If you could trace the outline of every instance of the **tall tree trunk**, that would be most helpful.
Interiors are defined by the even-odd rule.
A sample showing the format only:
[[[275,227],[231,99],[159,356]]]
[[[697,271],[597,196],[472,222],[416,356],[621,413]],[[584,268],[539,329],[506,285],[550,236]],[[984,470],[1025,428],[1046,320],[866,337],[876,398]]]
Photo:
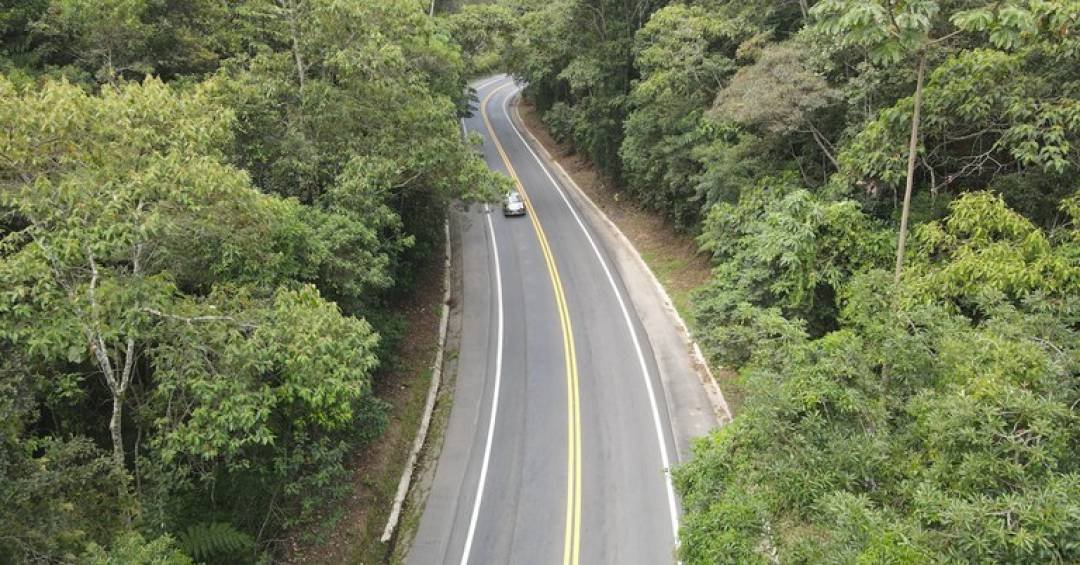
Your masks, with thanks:
[[[304,90],[306,75],[306,69],[301,52],[299,24],[297,20],[297,7],[293,1],[278,0],[279,6],[288,13],[291,41],[291,49],[293,54],[297,72],[300,89]]]
[[[115,372],[112,360],[109,356],[107,343],[100,329],[100,319],[99,306],[95,296],[100,274],[94,254],[87,248],[88,264],[91,274],[87,292],[87,298],[91,309],[90,324],[85,330],[90,350],[93,354],[105,379],[111,394],[113,403],[109,427],[113,450],[114,465],[119,474],[123,475],[125,462],[122,433],[122,410],[123,398],[126,388],[125,376],[129,374],[132,358],[125,359],[123,373],[119,374]],[[134,341],[129,339],[129,350],[133,349]],[[138,265],[138,255],[136,255],[136,269]]]
[[[112,398],[112,409],[109,425],[109,429],[113,450],[113,464],[119,480],[118,493],[122,500],[127,494],[126,465],[122,426],[123,404],[134,374],[136,349],[136,340],[132,335],[127,338],[122,354],[118,351],[115,361],[123,364],[117,367],[110,356],[106,340],[100,328],[101,317],[96,295],[100,274],[95,256],[88,247],[86,251],[91,275],[86,296],[90,306],[90,324],[84,330],[91,350],[104,377]],[[132,257],[132,272],[136,277],[141,275],[143,244],[136,244]],[[132,516],[129,514],[127,520],[130,525]],[[137,208],[141,211],[142,201]]]
[[[821,150],[823,154],[833,166],[835,169],[839,170],[840,166],[833,152],[833,149],[831,145],[825,137],[809,120],[804,120],[814,140]]]
[[[113,446],[114,467],[120,471],[125,471],[125,456],[122,433],[122,414],[124,397],[114,392],[113,397],[112,413],[109,426]]]
[[[104,339],[95,330],[91,330],[88,334],[90,338],[90,349],[97,359],[100,368],[105,378],[112,397],[112,409],[109,424],[109,429],[113,452],[113,467],[120,482],[117,487],[119,496],[123,499],[127,494],[127,486],[125,477],[126,467],[122,425],[123,404],[127,386],[127,381],[122,374],[118,375],[114,372],[112,363],[109,357]],[[96,303],[93,298],[97,275],[95,266],[95,272],[91,284],[90,298],[96,315]],[[125,373],[130,364],[130,360],[125,360]]]
[[[926,61],[926,52],[920,52],[919,57],[914,105],[909,146],[906,186],[903,200],[901,220],[896,259],[894,285],[899,286],[903,268],[911,199],[913,188],[918,138]]]

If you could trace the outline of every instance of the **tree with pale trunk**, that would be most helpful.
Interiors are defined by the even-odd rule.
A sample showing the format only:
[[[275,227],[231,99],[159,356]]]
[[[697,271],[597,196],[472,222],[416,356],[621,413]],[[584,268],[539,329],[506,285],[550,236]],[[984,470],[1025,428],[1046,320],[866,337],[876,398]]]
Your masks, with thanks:
[[[863,49],[871,64],[885,66],[912,65],[915,82],[910,132],[907,150],[907,169],[902,205],[893,283],[899,286],[903,270],[912,195],[919,152],[921,116],[923,108],[924,86],[929,58],[952,39],[963,33],[987,33],[991,44],[1002,49],[1016,48],[1036,35],[1041,24],[1068,28],[1071,18],[1063,3],[998,1],[964,5],[962,10],[949,3],[936,0],[826,0],[815,5],[811,10],[818,31],[837,40],[840,46]]]
[[[47,83],[41,91],[18,93],[10,83],[0,81],[0,121],[8,125],[7,135],[0,137],[0,204],[16,227],[0,240],[0,336],[34,360],[91,368],[110,398],[108,429],[116,478],[127,477],[132,440],[125,436],[127,407],[144,411],[138,426],[149,424],[161,432],[153,440],[167,461],[182,455],[210,461],[237,456],[246,445],[270,445],[276,440],[269,424],[275,410],[294,414],[295,425],[331,429],[350,423],[355,403],[367,395],[377,339],[366,321],[343,317],[336,306],[323,300],[313,288],[287,284],[292,262],[276,248],[284,233],[296,229],[296,205],[255,191],[245,173],[224,163],[221,151],[230,136],[230,114],[215,106],[204,88],[182,96],[155,79],[90,95],[67,83]],[[131,397],[137,384],[141,398]]]

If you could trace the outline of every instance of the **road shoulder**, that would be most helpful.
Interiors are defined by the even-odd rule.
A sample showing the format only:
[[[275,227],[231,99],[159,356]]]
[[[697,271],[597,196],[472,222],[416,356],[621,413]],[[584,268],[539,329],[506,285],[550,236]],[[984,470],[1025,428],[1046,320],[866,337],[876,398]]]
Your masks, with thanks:
[[[413,480],[405,499],[401,520],[388,561],[392,563],[405,563],[435,479],[436,472],[445,441],[445,435],[455,397],[463,321],[462,302],[464,285],[462,258],[461,223],[464,212],[455,204],[449,212],[450,269],[449,276],[450,290],[447,304],[449,308],[442,360],[442,383],[437,395],[426,442],[420,452]]]

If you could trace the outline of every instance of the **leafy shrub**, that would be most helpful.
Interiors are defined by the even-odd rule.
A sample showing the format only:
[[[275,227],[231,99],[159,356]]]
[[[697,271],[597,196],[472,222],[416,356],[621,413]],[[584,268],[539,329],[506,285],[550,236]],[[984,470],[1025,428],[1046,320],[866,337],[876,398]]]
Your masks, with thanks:
[[[835,327],[839,306],[837,294],[841,286],[853,273],[881,261],[888,254],[889,234],[861,212],[858,205],[851,201],[830,202],[793,187],[788,180],[770,178],[757,187],[745,191],[737,204],[720,203],[712,208],[704,224],[700,239],[704,250],[712,253],[715,266],[711,280],[697,295],[693,316],[703,347],[720,364],[735,367],[743,365],[762,344],[806,332],[816,337]]]
[[[107,550],[96,544],[91,544],[79,560],[90,565],[191,565],[195,562],[178,548],[176,542],[167,535],[158,537],[148,542],[139,534],[135,532],[128,532],[116,538]]]
[[[574,140],[574,114],[569,105],[560,102],[556,104],[544,114],[544,120],[555,139],[561,143],[566,143]]]
[[[1080,336],[1077,332],[1080,280],[1075,277],[1076,236],[1050,238],[989,194],[972,194],[955,201],[952,214],[940,223],[926,225],[900,297],[893,299],[888,272],[870,269],[840,284],[839,328],[817,338],[771,342],[742,370],[748,391],[746,404],[734,424],[697,445],[695,458],[677,474],[689,517],[684,526],[683,558],[689,562],[711,563],[765,561],[771,553],[784,562],[1070,562],[1080,559],[1080,491],[1080,435],[1075,408],[1080,399]],[[1041,276],[1029,278],[1032,262],[1056,266]],[[983,281],[968,286],[954,281]]]
[[[80,554],[87,543],[107,544],[125,525],[117,509],[130,508],[132,501],[117,495],[127,477],[117,476],[107,453],[97,448],[88,438],[78,437],[65,441],[52,438],[42,438],[28,445],[18,445],[9,437],[0,437],[0,492],[0,557],[20,562],[38,559],[60,560],[66,555]]]
[[[199,523],[189,526],[177,536],[177,545],[188,555],[200,562],[226,562],[230,555],[234,559],[237,554],[251,551],[254,546],[254,539],[249,535],[238,530],[230,524],[221,522]]]

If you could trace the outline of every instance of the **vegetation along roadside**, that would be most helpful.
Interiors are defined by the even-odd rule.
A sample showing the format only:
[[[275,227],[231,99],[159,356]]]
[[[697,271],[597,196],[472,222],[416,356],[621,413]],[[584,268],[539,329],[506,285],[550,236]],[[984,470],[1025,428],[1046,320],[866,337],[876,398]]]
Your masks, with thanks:
[[[288,563],[380,563],[389,561],[391,546],[380,540],[393,504],[402,470],[406,465],[423,413],[433,374],[432,363],[439,345],[439,323],[443,299],[443,263],[432,260],[419,270],[415,287],[395,299],[390,306],[400,317],[392,355],[393,363],[379,372],[373,394],[388,404],[389,417],[386,430],[365,449],[354,454],[348,466],[352,475],[351,481],[343,482],[350,490],[341,501],[322,510],[333,515],[325,516],[304,531],[295,532],[284,559]]]
[[[413,418],[407,392],[424,384],[406,364],[414,336],[403,333],[414,312],[408,302],[430,277],[429,265],[441,265],[443,211],[451,199],[492,199],[505,187],[461,140],[456,117],[464,106],[466,67],[457,45],[420,1],[255,0],[218,2],[40,0],[0,4],[0,304],[0,562],[266,562],[309,554],[291,543],[302,532],[341,532],[326,523],[351,511],[355,483],[381,493],[384,450]]]
[[[621,225],[671,291],[713,366],[730,367],[743,398],[735,420],[697,443],[692,460],[674,473],[683,509],[678,557],[685,563],[1080,563],[1080,3],[1075,0],[445,0],[0,0],[0,563],[242,563],[313,559],[379,561],[389,557],[363,540],[382,525],[359,507],[393,489],[398,469],[390,444],[411,439],[412,393],[425,386],[406,358],[426,347],[405,335],[441,255],[442,223],[449,201],[495,199],[507,186],[459,139],[467,76],[510,71],[581,184]]]
[[[807,562],[1072,562],[1080,560],[1080,426],[1080,338],[1080,184],[1080,4],[1074,1],[726,1],[505,0],[461,8],[462,20],[485,12],[510,22],[465,47],[466,61],[504,60],[554,138],[603,174],[608,188],[693,235],[711,263],[711,274],[687,302],[691,326],[712,364],[737,369],[745,397],[735,420],[699,443],[693,459],[676,473],[685,513],[680,533],[680,557],[687,563]]]

